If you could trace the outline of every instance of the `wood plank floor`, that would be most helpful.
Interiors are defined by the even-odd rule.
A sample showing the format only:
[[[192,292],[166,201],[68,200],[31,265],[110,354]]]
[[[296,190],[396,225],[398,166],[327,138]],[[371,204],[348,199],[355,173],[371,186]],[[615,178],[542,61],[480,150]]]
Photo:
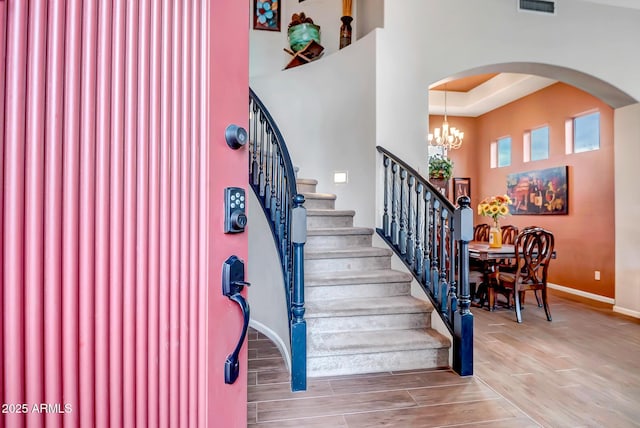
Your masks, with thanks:
[[[640,427],[640,321],[613,313],[606,305],[599,307],[570,299],[554,292],[549,299],[554,322],[547,322],[543,310],[528,300],[523,313],[523,324],[517,324],[512,310],[500,309],[491,313],[483,309],[473,308],[475,319],[475,373],[473,377],[462,378],[449,370],[399,372],[309,379],[307,392],[292,393],[286,368],[277,348],[266,336],[252,330],[249,337],[248,422],[251,427],[439,427],[449,426],[506,427]]]

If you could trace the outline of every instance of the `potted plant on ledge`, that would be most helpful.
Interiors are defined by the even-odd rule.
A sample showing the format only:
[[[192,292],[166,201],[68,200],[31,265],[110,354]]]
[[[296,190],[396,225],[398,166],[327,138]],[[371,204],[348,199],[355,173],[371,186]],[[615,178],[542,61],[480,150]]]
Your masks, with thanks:
[[[439,154],[429,157],[429,180],[435,187],[439,189],[442,194],[448,197],[448,183],[453,174],[453,161],[450,159]]]

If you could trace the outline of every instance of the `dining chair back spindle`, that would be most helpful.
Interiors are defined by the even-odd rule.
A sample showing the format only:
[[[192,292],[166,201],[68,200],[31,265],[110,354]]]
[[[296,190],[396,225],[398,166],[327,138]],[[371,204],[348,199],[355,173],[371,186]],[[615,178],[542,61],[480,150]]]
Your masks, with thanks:
[[[518,227],[511,225],[503,225],[502,227],[501,225],[502,243],[505,244],[514,244],[519,231]]]
[[[478,224],[474,226],[474,235],[473,240],[476,241],[483,241],[487,242],[489,241],[490,229],[490,225],[488,224]]]

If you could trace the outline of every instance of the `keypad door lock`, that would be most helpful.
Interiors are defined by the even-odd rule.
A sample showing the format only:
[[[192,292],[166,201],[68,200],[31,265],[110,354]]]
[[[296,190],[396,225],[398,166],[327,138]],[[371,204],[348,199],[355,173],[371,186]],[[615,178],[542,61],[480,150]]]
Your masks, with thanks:
[[[237,233],[244,232],[247,222],[246,209],[246,198],[244,189],[237,187],[229,187],[225,189],[225,216],[224,233]]]

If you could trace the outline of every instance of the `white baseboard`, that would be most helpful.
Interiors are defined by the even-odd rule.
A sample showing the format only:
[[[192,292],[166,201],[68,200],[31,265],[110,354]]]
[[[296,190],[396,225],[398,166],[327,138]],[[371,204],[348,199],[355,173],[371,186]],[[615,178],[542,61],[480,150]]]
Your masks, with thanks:
[[[615,299],[602,296],[587,292],[582,291],[552,283],[548,283],[548,287],[554,289],[570,294],[576,295],[585,298],[613,305],[613,311],[631,317],[640,319],[640,311],[636,311],[631,309],[625,308],[615,304]]]
[[[614,305],[613,310],[615,312],[632,317],[640,319],[640,311],[637,311],[626,308],[621,307],[617,305]]]
[[[272,341],[275,343],[283,357],[288,371],[291,373],[291,356],[289,352],[288,348],[283,340],[271,329],[265,325],[253,319],[250,319],[249,325],[260,332],[268,337]]]
[[[601,302],[609,304],[615,305],[615,299],[575,289],[552,283],[548,283],[548,288],[554,289],[570,294],[576,295],[584,298]]]

